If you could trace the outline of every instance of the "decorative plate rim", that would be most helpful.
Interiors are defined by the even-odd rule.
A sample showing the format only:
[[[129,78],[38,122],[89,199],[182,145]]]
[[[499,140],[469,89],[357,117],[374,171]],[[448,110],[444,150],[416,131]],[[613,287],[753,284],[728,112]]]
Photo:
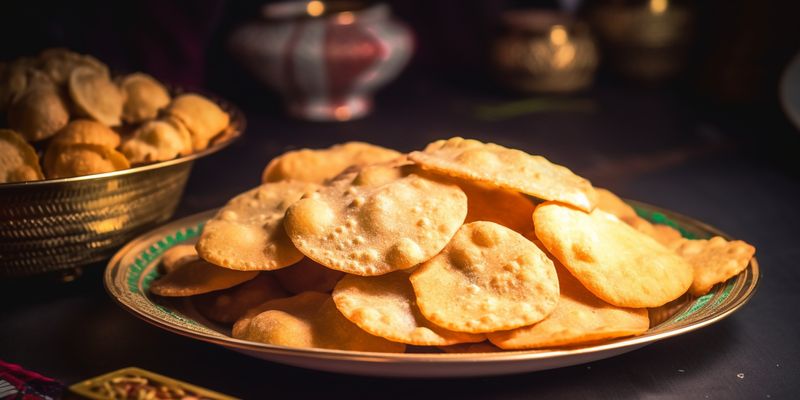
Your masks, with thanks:
[[[152,315],[124,298],[114,284],[114,279],[121,270],[130,271],[130,266],[121,265],[122,260],[135,248],[147,243],[151,249],[154,245],[151,239],[166,232],[175,232],[192,224],[200,228],[204,222],[215,214],[217,208],[185,217],[154,229],[135,238],[119,250],[110,260],[104,274],[104,285],[109,296],[123,308],[137,317],[155,326],[180,335],[238,350],[268,354],[326,360],[405,363],[481,363],[520,361],[547,360],[626,349],[635,349],[651,343],[693,331],[715,323],[731,315],[749,301],[755,293],[761,277],[759,266],[755,256],[744,271],[724,284],[724,288],[687,302],[679,307],[669,318],[642,335],[618,339],[589,346],[561,349],[517,350],[482,353],[386,353],[310,348],[295,348],[241,340],[225,336],[193,331]],[[700,309],[713,299],[713,304],[718,305],[725,301],[733,287],[742,282],[746,291],[720,312],[714,311],[682,326],[668,328],[663,331],[649,332],[669,321],[678,319],[694,308]],[[731,240],[730,236],[709,225],[678,213],[637,201],[626,200],[648,219],[653,219],[653,215],[666,216],[668,224],[673,225],[672,218],[688,222],[709,233]],[[141,294],[154,306],[160,307],[145,294]],[[749,277],[742,278],[747,271]],[[191,323],[200,324],[192,320]]]

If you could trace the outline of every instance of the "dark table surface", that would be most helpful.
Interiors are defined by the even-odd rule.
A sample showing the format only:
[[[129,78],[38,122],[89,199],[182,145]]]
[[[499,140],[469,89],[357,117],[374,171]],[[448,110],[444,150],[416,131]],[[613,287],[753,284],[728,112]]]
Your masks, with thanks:
[[[178,336],[145,323],[118,307],[102,289],[102,264],[88,267],[83,277],[67,285],[36,278],[0,282],[0,359],[19,364],[68,384],[118,368],[137,366],[244,398],[627,398],[796,398],[800,393],[800,280],[799,268],[800,184],[792,158],[773,159],[775,154],[789,154],[797,149],[775,149],[769,126],[741,120],[734,114],[699,110],[679,91],[604,85],[573,98],[585,100],[575,109],[541,110],[534,103],[510,108],[529,109],[524,115],[504,115],[511,97],[486,91],[465,89],[432,80],[405,78],[379,93],[376,111],[364,120],[332,124],[297,121],[283,117],[274,96],[256,96],[240,102],[250,123],[244,137],[224,151],[197,162],[175,218],[221,206],[228,198],[257,184],[268,159],[290,148],[326,146],[348,140],[364,140],[406,151],[419,148],[434,139],[458,135],[491,141],[543,155],[628,198],[640,200],[691,216],[755,245],[764,277],[754,298],[731,317],[700,330],[659,342],[617,357],[578,366],[506,377],[434,380],[415,380],[368,378],[311,371],[254,359],[214,345]]]

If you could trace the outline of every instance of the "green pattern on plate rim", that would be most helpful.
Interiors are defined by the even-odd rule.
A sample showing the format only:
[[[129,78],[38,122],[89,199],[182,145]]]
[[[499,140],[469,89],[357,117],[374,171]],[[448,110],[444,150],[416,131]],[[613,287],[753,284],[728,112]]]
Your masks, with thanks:
[[[638,206],[634,207],[634,209],[639,216],[653,223],[666,225],[678,230],[685,239],[696,239],[700,238],[697,234],[688,230],[687,229],[671,219],[663,213],[658,211],[653,210]]]
[[[202,231],[205,222],[211,215],[186,227],[185,223],[166,234],[146,234],[143,240],[134,240],[131,244],[137,244],[131,250],[129,256],[122,259],[118,265],[110,266],[106,278],[106,286],[108,291],[119,301],[132,309],[139,310],[166,323],[180,326],[196,332],[209,335],[220,336],[219,332],[213,330],[171,308],[168,304],[155,297],[151,298],[149,294],[149,286],[159,275],[158,262],[165,251],[179,244],[196,240]],[[166,226],[171,226],[182,223],[178,221]],[[110,284],[109,278],[113,278],[113,284]],[[118,254],[123,253],[124,247]]]
[[[106,286],[113,297],[130,309],[148,318],[155,319],[168,326],[213,338],[227,340],[228,336],[221,330],[208,327],[183,314],[179,310],[171,309],[169,303],[162,303],[157,297],[151,298],[148,294],[149,284],[159,276],[157,265],[163,252],[174,246],[186,242],[194,242],[199,236],[206,221],[214,215],[214,210],[171,223],[135,240],[119,252],[110,263],[106,275]],[[735,278],[714,287],[710,293],[698,298],[684,297],[660,308],[650,310],[652,327],[646,333],[636,338],[652,336],[698,324],[736,308],[752,294],[758,274],[758,267],[754,260],[749,267]],[[678,229],[685,238],[706,238],[720,233],[712,228],[685,217],[636,202],[631,202],[639,215],[651,222],[665,224]],[[618,341],[624,341],[631,338],[623,338]]]
[[[188,240],[198,238],[205,224],[205,220],[193,227],[187,227],[164,237],[140,253],[129,267],[128,284],[129,290],[134,293],[148,292],[150,283],[158,276],[158,271],[153,269],[142,279],[142,272],[155,260],[159,260],[162,254],[169,249]],[[140,278],[141,280],[141,290],[140,291]]]
[[[203,221],[194,226],[187,227],[174,232],[159,240],[141,252],[136,258],[129,268],[130,273],[128,277],[129,289],[133,292],[138,293],[146,297],[146,293],[149,293],[149,286],[160,274],[157,268],[144,269],[150,265],[157,266],[154,261],[159,260],[165,251],[181,243],[199,238],[206,221]],[[203,326],[192,319],[172,310],[167,306],[156,303],[154,305],[161,311],[184,324],[200,327]],[[143,274],[144,270],[148,273]]]

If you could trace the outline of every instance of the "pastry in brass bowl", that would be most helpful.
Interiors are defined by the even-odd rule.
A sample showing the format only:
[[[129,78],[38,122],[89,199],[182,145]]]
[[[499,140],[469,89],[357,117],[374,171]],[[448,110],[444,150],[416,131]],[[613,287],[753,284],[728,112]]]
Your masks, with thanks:
[[[124,77],[119,80],[119,85],[126,98],[123,108],[122,115],[123,121],[127,123],[140,123],[156,117],[160,109],[168,105],[171,99],[167,89],[160,83],[152,77],[146,74],[140,73],[134,73]]]
[[[192,150],[191,136],[185,126],[179,121],[169,117],[164,119],[148,121],[134,131],[132,137],[122,144],[120,150],[128,159],[131,163],[136,164],[168,160],[184,155],[191,154]]]
[[[58,86],[67,83],[73,70],[78,67],[86,67],[94,70],[102,75],[109,76],[108,68],[104,63],[89,55],[84,55],[62,48],[51,48],[43,51],[39,54],[38,65],[39,69],[45,72]]]
[[[0,63],[0,112],[5,112],[9,127],[19,133],[29,142],[39,142],[50,138],[44,158],[62,167],[44,167],[47,178],[73,176],[81,171],[88,173],[108,172],[127,166],[171,160],[208,148],[210,143],[226,141],[238,133],[237,127],[231,125],[231,117],[216,102],[196,94],[185,94],[172,101],[170,93],[159,81],[144,73],[134,73],[118,77],[113,82],[105,64],[93,57],[61,48],[45,49],[37,57],[22,57],[8,63]],[[72,150],[66,155],[57,155],[67,145],[80,143],[102,146],[112,151]],[[88,155],[92,160],[79,161],[72,158],[77,154]],[[118,161],[119,151],[128,159],[123,163]]]
[[[5,111],[23,94],[28,86],[29,76],[33,74],[37,76],[44,74],[34,68],[35,60],[31,58],[19,58],[5,65],[0,71],[0,111]]]
[[[0,183],[39,180],[44,178],[41,170],[39,166],[39,161],[35,151],[19,134],[11,130],[5,129],[0,129]]]
[[[74,69],[70,75],[68,88],[70,96],[78,113],[96,120],[108,126],[120,126],[124,97],[122,93],[107,75],[90,67],[82,66]]]
[[[108,127],[96,121],[87,119],[78,119],[70,122],[56,134],[51,139],[50,146],[58,145],[58,146],[78,143],[93,144],[115,149],[120,143],[120,135]]]
[[[115,171],[129,168],[130,164],[124,155],[114,149],[94,144],[78,143],[60,146],[51,146],[46,153],[44,159],[44,167],[47,178],[53,179],[102,173]]]
[[[183,122],[174,117],[158,114],[170,101],[161,84],[143,74],[111,76],[107,66],[93,57],[62,49],[48,49],[33,57],[25,57],[7,62],[0,61],[0,118],[16,133],[3,132],[0,144],[0,277],[31,275],[64,271],[66,277],[74,277],[79,269],[107,258],[126,241],[142,230],[168,220],[178,205],[194,162],[225,147],[242,133],[245,126],[244,115],[232,104],[215,96],[209,99],[230,115],[212,136],[211,144],[201,152],[194,152],[191,135]],[[123,106],[137,110],[145,109],[148,120],[134,123],[123,120]],[[158,120],[151,136],[133,133],[153,119]],[[126,95],[117,85],[116,77],[130,89],[132,101],[126,103]],[[139,151],[127,151],[130,161],[121,151],[123,142]],[[148,95],[154,86],[160,94]]]
[[[13,103],[8,112],[8,126],[22,134],[24,138],[30,141],[38,141],[50,137],[67,124],[69,120],[69,115],[66,104],[54,85],[40,82],[30,87]]]
[[[192,138],[193,148],[196,152],[205,149],[208,145],[211,139],[222,131],[229,125],[230,116],[216,104],[208,99],[197,94],[187,93],[174,98],[165,111],[167,115],[175,117],[183,123],[188,129]]]

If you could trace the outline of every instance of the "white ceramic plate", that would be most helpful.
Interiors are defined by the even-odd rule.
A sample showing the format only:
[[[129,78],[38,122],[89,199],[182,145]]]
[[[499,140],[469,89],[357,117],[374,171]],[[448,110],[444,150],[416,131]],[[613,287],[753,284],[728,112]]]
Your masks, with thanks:
[[[112,258],[105,273],[105,284],[109,293],[122,307],[155,326],[190,338],[214,343],[239,352],[270,361],[319,370],[351,374],[391,377],[459,377],[500,375],[535,371],[575,365],[615,356],[667,338],[687,333],[718,321],[734,312],[753,296],[759,277],[759,269],[755,258],[738,277],[717,286],[708,294],[699,298],[685,296],[663,307],[651,311],[651,328],[643,335],[611,341],[585,347],[549,350],[449,354],[443,353],[415,353],[395,354],[317,349],[292,348],[240,340],[230,337],[230,329],[207,320],[198,314],[187,299],[165,299],[150,295],[148,290],[150,283],[160,275],[157,266],[162,252],[177,244],[195,242],[205,222],[214,215],[215,209],[176,221],[138,237],[123,248]],[[643,217],[653,222],[664,223],[679,229],[685,237],[704,238],[713,235],[726,236],[715,229],[686,217],[640,203],[631,202]]]

